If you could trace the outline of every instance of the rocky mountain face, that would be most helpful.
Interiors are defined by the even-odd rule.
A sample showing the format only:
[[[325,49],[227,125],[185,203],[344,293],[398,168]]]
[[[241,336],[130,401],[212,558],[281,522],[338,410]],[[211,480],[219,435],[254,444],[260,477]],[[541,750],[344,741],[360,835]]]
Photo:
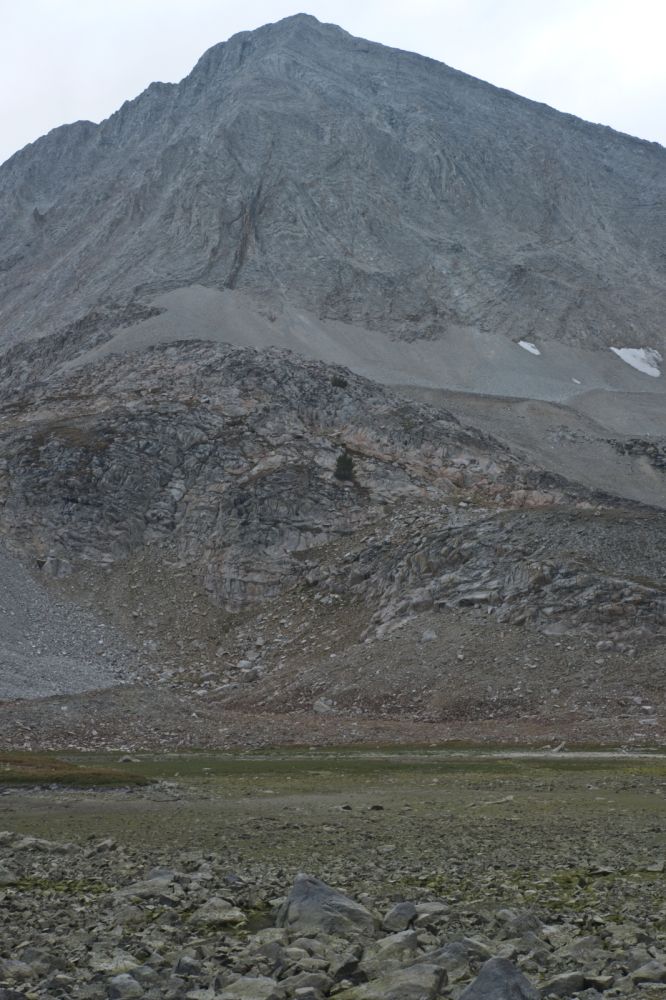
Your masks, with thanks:
[[[277,594],[298,568],[296,556],[351,532],[379,516],[384,505],[406,498],[445,498],[462,478],[461,466],[472,466],[479,478],[488,467],[497,478],[511,461],[500,453],[494,460],[484,439],[465,431],[451,415],[433,415],[424,407],[395,399],[383,388],[315,362],[306,363],[276,351],[265,353],[193,343],[150,350],[137,356],[130,370],[121,357],[76,372],[47,391],[43,382],[18,396],[4,408],[3,511],[4,531],[34,554],[50,577],[67,576],[81,561],[101,566],[121,560],[143,546],[172,552],[175,560],[198,567],[202,582],[218,603],[233,608]],[[352,457],[349,482],[335,478],[336,462],[345,452]]]
[[[567,624],[602,627],[609,620],[639,639],[659,634],[666,606],[658,581],[663,571],[662,546],[649,544],[663,530],[664,518],[617,511],[617,502],[520,464],[499,442],[463,427],[453,415],[397,398],[383,388],[349,373],[275,351],[261,352],[191,343],[146,350],[128,370],[124,358],[113,357],[54,383],[38,383],[7,402],[1,413],[0,517],[3,533],[50,578],[65,578],[85,565],[104,569],[147,549],[173,569],[190,569],[215,604],[231,612],[279,595],[303,577],[334,595],[353,593],[380,607],[375,619],[390,623],[414,608],[482,606],[502,622],[534,621],[556,635],[567,631]],[[341,540],[354,549],[359,531],[363,541],[353,556],[327,566],[328,544]]]
[[[6,343],[56,329],[103,302],[121,302],[192,284],[247,291],[272,310],[293,302],[319,315],[410,338],[443,339],[459,326],[513,339],[543,337],[578,346],[664,347],[666,150],[582,121],[498,89],[428,59],[365,41],[299,14],[211,48],[179,85],[155,83],[99,126],[86,121],[61,127],[14,155],[0,170],[0,341]]]
[[[213,47],[180,85],[155,85],[104,123],[63,126],[0,167],[0,557],[10,577],[0,609],[9,635],[13,584],[31,587],[35,660],[24,696],[80,693],[67,704],[70,739],[85,747],[117,741],[224,744],[219,714],[240,719],[232,743],[258,724],[262,739],[355,739],[381,722],[381,737],[423,739],[412,727],[493,720],[528,739],[556,719],[567,736],[636,740],[662,733],[660,676],[666,620],[665,428],[662,378],[630,368],[608,346],[661,348],[666,281],[659,210],[666,200],[666,151],[526,101],[420,57],[382,48],[300,15]],[[60,746],[59,704],[25,707],[20,733],[0,714],[10,743],[27,732]],[[0,645],[0,699],[16,698],[16,643]],[[58,661],[41,659],[46,635],[68,620],[76,633]],[[81,692],[137,678],[143,685],[87,702]],[[100,668],[101,634],[118,638]]]
[[[15,556],[27,561],[46,586],[97,614],[132,646],[148,686],[246,713],[309,711],[416,717],[434,722],[446,715],[544,711],[538,686],[566,695],[569,711],[583,698],[596,715],[600,699],[615,706],[645,686],[663,647],[666,600],[663,586],[666,521],[664,515],[564,480],[520,460],[498,441],[462,424],[450,413],[405,400],[351,372],[275,350],[261,351],[189,341],[147,349],[131,357],[116,356],[6,392],[0,415],[0,530]],[[618,686],[612,677],[632,657],[632,675]],[[381,683],[375,677],[378,661],[385,664]]]

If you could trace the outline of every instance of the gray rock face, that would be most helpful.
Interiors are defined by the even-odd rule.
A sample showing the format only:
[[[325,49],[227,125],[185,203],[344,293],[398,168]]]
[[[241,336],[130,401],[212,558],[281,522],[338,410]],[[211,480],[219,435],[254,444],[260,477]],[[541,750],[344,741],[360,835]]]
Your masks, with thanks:
[[[540,1000],[540,993],[519,970],[516,966],[506,959],[492,958],[483,965],[478,976],[470,986],[462,994],[459,1000]]]
[[[0,326],[4,343],[50,330],[100,304],[199,283],[217,288],[241,288],[278,309],[281,296],[318,314],[413,337],[441,338],[461,326],[518,339],[546,336],[572,343],[664,348],[663,305],[666,288],[659,209],[666,197],[666,153],[661,147],[592,125],[498,89],[428,59],[368,42],[299,14],[212,47],[179,85],[156,83],[101,124],[81,122],[59,128],[13,156],[0,170]]]
[[[53,397],[41,385],[9,404],[0,470],[1,528],[32,554],[49,577],[65,577],[79,563],[107,567],[145,546],[170,549],[183,564],[197,564],[207,590],[231,609],[277,594],[300,569],[292,555],[344,536],[378,515],[385,503],[419,496],[425,488],[448,496],[452,487],[445,468],[459,454],[486,456],[487,442],[462,430],[455,418],[397,400],[365,380],[350,379],[346,390],[333,385],[331,369],[317,363],[302,363],[287,354],[189,344],[147,351],[129,369],[120,358],[109,358],[95,369],[84,369],[53,386]],[[333,474],[342,448],[354,449],[354,481],[342,484]],[[19,412],[37,416],[30,434],[15,421]]]
[[[295,879],[291,890],[277,917],[277,925],[286,928],[290,933],[315,936],[321,932],[342,937],[351,936],[373,935],[375,930],[375,919],[367,909],[348,897],[315,878],[302,874]]]
[[[528,625],[554,636],[589,636],[615,653],[649,649],[662,637],[666,605],[661,580],[666,518],[654,512],[648,518],[609,509],[602,518],[586,492],[520,462],[492,438],[463,427],[450,413],[407,401],[352,373],[284,353],[189,342],[153,348],[127,358],[111,356],[60,377],[7,393],[0,415],[0,533],[53,586],[91,588],[137,643],[141,665],[157,662],[165,677],[193,659],[201,677],[212,668],[219,675],[220,634],[214,625],[200,628],[204,615],[254,610],[267,601],[286,602],[296,586],[317,601],[317,616],[349,597],[368,610],[361,630],[369,640],[390,637],[407,617],[442,609],[512,626]],[[1,693],[16,697],[98,687],[139,673],[116,629],[66,629],[82,620],[71,611],[55,617],[68,641],[55,649],[68,657],[22,655],[32,670],[17,674],[9,649],[0,670]],[[262,699],[282,699],[277,643],[269,649],[254,633],[234,653],[216,686],[227,702],[253,709]],[[25,572],[22,592],[0,580],[5,645],[17,630],[25,644],[28,582]],[[337,719],[340,706],[325,692],[307,692],[307,705],[319,718]],[[353,480],[342,482],[335,477],[336,458],[345,451],[353,455]],[[35,634],[54,634],[46,621]],[[87,664],[80,679],[76,662]]]
[[[100,573],[147,553],[167,572],[190,569],[215,604],[233,611],[282,595],[295,581],[304,580],[332,601],[341,593],[359,594],[374,611],[373,630],[380,637],[406,614],[433,608],[482,609],[508,625],[530,622],[551,633],[587,632],[612,645],[630,646],[661,634],[666,606],[660,583],[660,538],[666,535],[664,516],[638,520],[631,514],[600,521],[589,508],[587,493],[521,463],[491,437],[463,428],[450,413],[403,401],[378,386],[347,372],[344,388],[336,384],[339,370],[276,350],[264,351],[191,343],[158,347],[133,356],[132,365],[115,356],[11,396],[0,410],[0,530],[50,578],[64,579],[86,566]],[[353,560],[340,552],[329,560],[326,547],[380,522],[384,530],[366,538]],[[334,474],[342,453],[352,454],[352,479],[342,482]],[[248,682],[259,678],[253,659],[238,660],[239,672]],[[453,506],[463,490],[474,509]]]

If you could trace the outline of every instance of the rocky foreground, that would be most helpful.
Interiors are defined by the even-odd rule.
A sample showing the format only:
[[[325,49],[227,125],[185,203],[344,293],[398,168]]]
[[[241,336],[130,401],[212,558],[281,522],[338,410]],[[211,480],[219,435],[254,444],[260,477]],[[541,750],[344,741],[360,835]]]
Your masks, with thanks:
[[[417,791],[410,805],[400,804],[407,791],[390,783],[383,798],[374,788],[345,800],[334,794],[267,800],[263,783],[249,799],[243,791],[183,802],[184,789],[165,782],[138,796],[122,791],[77,800],[73,792],[4,794],[6,818],[34,806],[32,829],[50,802],[79,832],[92,823],[99,832],[75,842],[45,839],[19,831],[0,833],[0,998],[107,998],[111,1000],[321,1000],[332,995],[343,1000],[525,1000],[564,998],[659,997],[666,993],[666,949],[664,934],[663,860],[647,847],[661,827],[635,818],[636,838],[628,840],[623,826],[630,822],[621,782],[600,783],[563,823],[560,798],[549,820],[547,804],[523,819],[520,838],[511,826],[513,813],[537,787],[520,794],[488,798],[490,785],[471,790],[468,779],[460,788],[448,781],[441,798],[428,803],[438,792]],[[135,809],[146,809],[134,842],[99,835],[110,818],[95,822],[93,810],[111,808],[116,795],[115,820],[125,831]],[[204,824],[207,809],[217,809],[212,826],[220,849],[208,850]],[[293,859],[308,857],[324,880],[294,872]],[[452,827],[445,808],[463,794],[461,828]],[[520,872],[530,856],[533,874],[526,881]],[[536,857],[550,864],[545,874],[537,873]],[[570,826],[577,808],[582,818],[579,830]],[[583,864],[583,857],[597,854],[598,864]],[[388,832],[403,841],[382,842]],[[562,796],[561,781],[549,795]],[[605,840],[598,828],[610,822]]]

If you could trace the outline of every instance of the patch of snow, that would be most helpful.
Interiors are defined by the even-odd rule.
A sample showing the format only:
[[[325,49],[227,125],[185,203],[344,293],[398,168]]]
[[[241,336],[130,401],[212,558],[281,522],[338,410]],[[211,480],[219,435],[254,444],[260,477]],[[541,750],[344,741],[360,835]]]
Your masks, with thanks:
[[[662,355],[656,350],[649,348],[622,348],[610,347],[611,351],[613,352],[625,362],[637,370],[652,377],[658,377],[662,374],[657,364],[663,360]]]
[[[525,350],[534,355],[540,355],[541,353],[534,343],[529,342],[521,340],[517,344]]]

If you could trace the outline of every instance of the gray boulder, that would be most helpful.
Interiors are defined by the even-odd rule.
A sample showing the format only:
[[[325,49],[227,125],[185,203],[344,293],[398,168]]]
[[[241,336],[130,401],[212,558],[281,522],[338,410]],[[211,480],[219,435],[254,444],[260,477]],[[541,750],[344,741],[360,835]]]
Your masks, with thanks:
[[[542,930],[543,926],[538,917],[530,911],[516,911],[509,909],[502,909],[496,915],[496,921],[499,931],[499,936],[503,938],[512,938],[521,937],[530,932],[537,934]]]
[[[269,977],[259,976],[243,976],[225,988],[219,996],[221,1000],[278,1000],[284,994],[278,983]]]
[[[483,965],[476,979],[461,995],[460,1000],[540,1000],[540,994],[518,968],[506,959],[492,958]]]
[[[191,923],[201,926],[224,926],[245,924],[246,919],[245,914],[231,903],[221,897],[215,896],[209,899],[191,915]]]
[[[446,983],[446,974],[442,968],[426,963],[420,963],[391,973],[366,983],[341,992],[337,994],[338,1000],[432,1000],[439,995],[441,989]]]
[[[0,863],[0,888],[13,885],[18,881],[18,877],[9,869]]]
[[[387,912],[383,919],[382,924],[383,928],[388,931],[395,932],[405,930],[413,924],[418,914],[416,907],[412,902],[400,902]]]
[[[542,992],[544,996],[566,998],[570,997],[573,993],[577,993],[583,990],[586,984],[584,975],[579,972],[570,972],[557,975],[544,986]]]
[[[348,897],[315,878],[299,873],[286,900],[279,910],[277,917],[277,925],[297,934],[315,936],[320,932],[343,937],[362,935],[373,935],[375,930],[375,919],[367,909]]]
[[[657,960],[653,959],[640,967],[631,973],[631,977],[636,984],[649,984],[653,983],[658,984],[666,983],[666,965]]]
[[[469,958],[468,951],[461,942],[452,942],[435,951],[427,953],[424,957],[426,961],[430,962],[445,970],[450,981],[455,981],[467,977],[469,970]]]
[[[108,994],[109,1000],[137,1000],[144,995],[143,989],[137,981],[129,974],[123,973],[112,978],[109,983]]]

